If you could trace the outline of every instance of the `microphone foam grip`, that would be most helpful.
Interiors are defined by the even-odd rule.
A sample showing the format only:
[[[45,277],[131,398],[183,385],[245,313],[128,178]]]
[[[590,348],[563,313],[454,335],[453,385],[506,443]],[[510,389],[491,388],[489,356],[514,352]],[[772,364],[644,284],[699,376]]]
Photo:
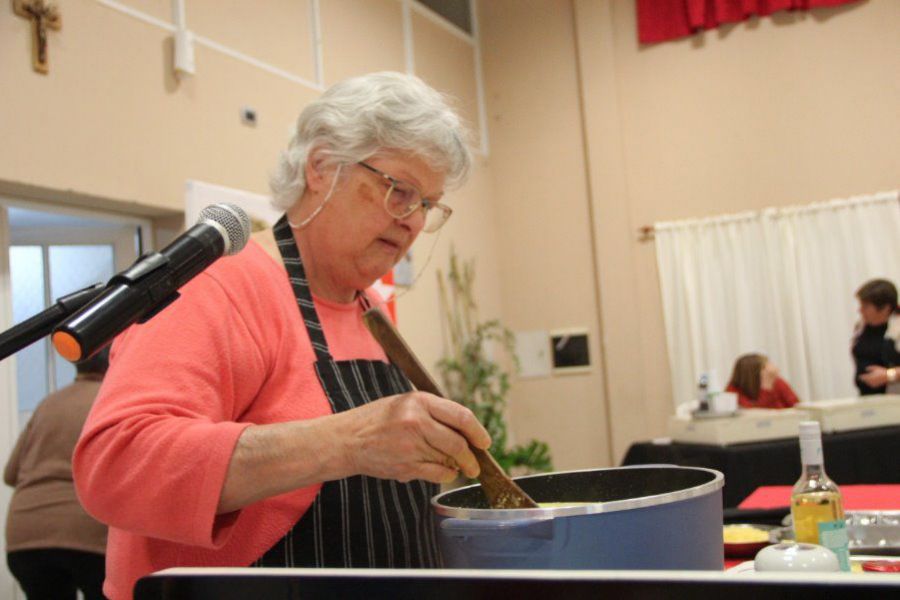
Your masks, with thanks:
[[[232,255],[242,250],[250,239],[250,220],[245,211],[236,205],[225,203],[220,203],[207,206],[199,214],[198,223],[207,223],[220,226],[225,240],[225,255]]]

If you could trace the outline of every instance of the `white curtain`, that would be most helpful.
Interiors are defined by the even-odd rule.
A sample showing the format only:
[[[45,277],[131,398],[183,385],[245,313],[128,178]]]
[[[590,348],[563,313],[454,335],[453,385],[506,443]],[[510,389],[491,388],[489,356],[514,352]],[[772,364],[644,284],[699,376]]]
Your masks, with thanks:
[[[855,292],[866,280],[880,276],[900,285],[900,204],[897,191],[794,207],[720,217],[656,224],[656,248],[675,405],[693,399],[699,375],[714,369],[726,386],[735,358],[749,351],[769,355],[801,399],[810,400],[856,396],[849,342],[857,318]]]

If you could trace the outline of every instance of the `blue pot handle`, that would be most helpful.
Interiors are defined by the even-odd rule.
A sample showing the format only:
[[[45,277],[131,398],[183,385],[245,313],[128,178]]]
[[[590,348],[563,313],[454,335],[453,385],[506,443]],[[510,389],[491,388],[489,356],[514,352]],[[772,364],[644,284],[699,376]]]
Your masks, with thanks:
[[[441,521],[440,526],[442,534],[458,538],[464,538],[480,536],[494,536],[524,538],[541,539],[549,540],[553,538],[554,532],[553,519],[528,519],[499,521],[495,520],[481,520],[449,518]]]

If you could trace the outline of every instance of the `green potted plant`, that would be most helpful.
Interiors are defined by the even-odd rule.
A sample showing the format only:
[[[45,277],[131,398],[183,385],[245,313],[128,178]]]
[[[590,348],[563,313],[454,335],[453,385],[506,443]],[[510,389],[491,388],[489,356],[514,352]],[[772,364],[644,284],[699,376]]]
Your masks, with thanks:
[[[518,475],[553,470],[548,444],[534,439],[524,444],[510,445],[505,412],[507,395],[511,384],[511,378],[518,370],[518,361],[514,349],[514,334],[497,319],[479,322],[473,290],[475,276],[474,261],[460,262],[452,249],[449,270],[446,275],[439,269],[437,274],[442,307],[445,319],[447,349],[444,357],[437,365],[443,381],[445,393],[452,399],[468,407],[489,432],[493,441],[490,451],[504,471]],[[488,349],[501,349],[500,363]]]

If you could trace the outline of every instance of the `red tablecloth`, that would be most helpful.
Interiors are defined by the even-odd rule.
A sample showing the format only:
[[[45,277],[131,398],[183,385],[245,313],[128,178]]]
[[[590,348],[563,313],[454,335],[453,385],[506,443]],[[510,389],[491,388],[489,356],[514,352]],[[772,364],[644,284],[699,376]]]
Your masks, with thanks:
[[[900,510],[900,484],[888,484],[862,485],[848,485],[840,486],[844,510]],[[748,509],[766,509],[790,506],[791,486],[764,486],[758,488],[739,504],[739,508]]]
[[[878,484],[876,485],[848,485],[840,486],[843,502],[844,510],[900,510],[900,484]],[[789,506],[792,486],[764,486],[758,488],[739,504],[739,508],[748,509],[769,509]],[[741,564],[745,559],[725,559],[725,569]]]

